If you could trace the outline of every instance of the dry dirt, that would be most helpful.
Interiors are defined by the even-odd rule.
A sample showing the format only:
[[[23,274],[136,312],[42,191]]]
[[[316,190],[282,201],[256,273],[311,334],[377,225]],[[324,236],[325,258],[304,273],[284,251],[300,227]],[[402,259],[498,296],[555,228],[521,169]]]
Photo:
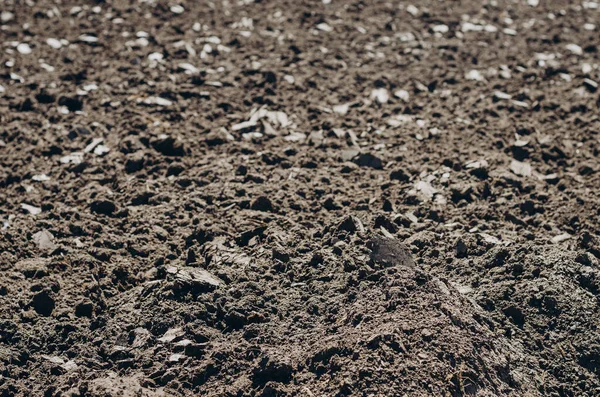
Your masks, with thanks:
[[[600,240],[598,80],[598,3],[591,1],[435,1],[313,0],[231,0],[176,3],[156,0],[56,1],[0,1],[0,31],[0,396],[600,396]]]

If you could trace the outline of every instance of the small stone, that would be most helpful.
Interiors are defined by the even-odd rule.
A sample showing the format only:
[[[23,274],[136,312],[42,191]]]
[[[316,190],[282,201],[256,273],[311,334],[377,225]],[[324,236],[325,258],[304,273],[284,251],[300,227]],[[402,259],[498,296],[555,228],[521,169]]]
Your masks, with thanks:
[[[415,190],[420,193],[421,197],[426,200],[432,200],[434,195],[438,193],[437,189],[434,188],[429,182],[425,181],[417,181],[415,184]]]
[[[431,330],[427,329],[423,329],[421,332],[421,337],[422,335],[423,340],[427,341],[431,341],[433,338],[434,334]]]
[[[32,50],[30,46],[26,43],[19,43],[17,47],[17,51],[21,54],[26,55],[31,54]]]
[[[588,91],[592,92],[596,92],[598,88],[598,83],[595,81],[588,78],[587,78],[583,80],[584,85]]]
[[[167,99],[160,97],[149,97],[140,102],[144,104],[150,106],[163,106],[165,107],[170,106],[174,103],[173,102]]]
[[[78,365],[76,364],[74,360],[70,360],[61,365],[60,366],[62,369],[68,372],[74,371],[78,369]]]
[[[465,74],[465,78],[466,80],[475,81],[481,81],[485,80],[483,76],[479,71],[475,70],[472,70]]]
[[[344,151],[343,149],[340,156],[343,162],[349,161],[357,157],[360,153],[358,149],[345,149]]]
[[[512,97],[512,95],[503,92],[497,91],[496,90],[493,94],[493,97],[494,101],[505,100],[510,100]]]
[[[410,95],[408,91],[404,90],[398,90],[394,92],[394,96],[400,99],[405,102],[408,102],[410,97]]]
[[[182,328],[178,327],[176,328],[171,328],[166,331],[164,335],[160,338],[157,340],[163,343],[167,343],[172,342],[183,337],[184,336],[184,332]]]
[[[552,242],[555,244],[557,244],[567,240],[571,238],[572,237],[571,235],[567,233],[563,233],[552,238]]]
[[[41,258],[32,258],[19,261],[14,265],[14,269],[22,273],[26,278],[30,278],[39,279],[44,277],[48,275],[48,270],[47,261]]]
[[[60,158],[60,162],[64,164],[76,164],[74,165],[81,164],[83,161],[83,153],[81,152],[74,152],[70,154]]]
[[[443,24],[439,24],[432,27],[432,29],[435,33],[439,33],[443,34],[448,32],[449,31],[449,27],[447,25]]]
[[[532,168],[530,164],[518,161],[519,160],[512,160],[510,166],[510,170],[515,174],[521,176],[528,177],[532,175]]]
[[[0,20],[2,23],[6,23],[9,22],[14,19],[14,15],[12,12],[6,11],[2,11],[2,12],[0,15]]]
[[[576,55],[581,55],[583,54],[583,50],[579,45],[571,43],[566,46],[566,49]]]
[[[333,28],[329,25],[326,23],[321,23],[316,26],[317,30],[318,29],[325,32],[332,32],[333,30]]]
[[[344,104],[342,104],[333,106],[332,110],[336,113],[341,115],[345,115],[348,113],[349,107],[350,104],[348,103]]]
[[[108,153],[110,150],[107,146],[103,145],[99,145],[94,149],[93,153],[96,155],[101,157]]]
[[[33,215],[37,215],[41,213],[42,211],[42,209],[38,207],[33,206],[28,204],[21,204],[21,208],[25,210],[29,213]]]
[[[170,355],[168,361],[171,362],[179,362],[185,355],[177,353],[175,353]]]
[[[387,89],[383,88],[378,88],[373,90],[372,91],[370,97],[371,99],[375,100],[380,104],[386,104],[389,100],[389,93]]]
[[[84,149],[84,153],[89,153],[93,151],[99,144],[103,142],[103,138],[94,138]]]
[[[39,231],[32,236],[33,240],[41,251],[50,251],[55,250],[56,246],[53,241],[55,237],[50,232],[46,230],[41,230],[43,231]]]
[[[182,14],[185,10],[183,6],[179,5],[174,5],[170,7],[171,12],[172,12],[176,14]]]
[[[201,292],[211,291],[218,287],[222,284],[222,281],[204,269],[191,267],[184,267],[179,269],[175,275],[175,278],[180,287],[186,287]]]
[[[53,38],[48,38],[46,41],[47,44],[51,47],[55,49],[59,49],[63,46],[62,45],[61,41]]]
[[[415,17],[418,15],[419,11],[419,10],[416,6],[412,5],[408,5],[406,8],[406,11],[410,14]]]

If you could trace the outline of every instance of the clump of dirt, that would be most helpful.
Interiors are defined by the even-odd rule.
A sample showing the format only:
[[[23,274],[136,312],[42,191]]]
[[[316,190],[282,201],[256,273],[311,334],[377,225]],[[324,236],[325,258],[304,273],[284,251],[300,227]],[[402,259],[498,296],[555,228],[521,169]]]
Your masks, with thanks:
[[[279,1],[169,2],[41,2],[5,5],[1,13],[0,140],[0,396],[185,396],[189,395],[272,396],[303,395],[588,396],[600,395],[600,341],[597,336],[600,257],[598,183],[598,59],[595,3],[519,1],[508,6],[500,3],[423,1],[418,4],[339,0],[316,2]]]

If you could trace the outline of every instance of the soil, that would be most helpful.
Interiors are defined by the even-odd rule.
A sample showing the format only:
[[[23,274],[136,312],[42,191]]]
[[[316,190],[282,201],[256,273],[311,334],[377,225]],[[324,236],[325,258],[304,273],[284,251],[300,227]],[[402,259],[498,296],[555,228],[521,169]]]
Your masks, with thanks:
[[[600,396],[600,240],[598,78],[598,3],[555,0],[390,2],[362,0],[232,0],[176,3],[159,0],[123,1],[4,1],[1,9],[0,156],[0,396]]]

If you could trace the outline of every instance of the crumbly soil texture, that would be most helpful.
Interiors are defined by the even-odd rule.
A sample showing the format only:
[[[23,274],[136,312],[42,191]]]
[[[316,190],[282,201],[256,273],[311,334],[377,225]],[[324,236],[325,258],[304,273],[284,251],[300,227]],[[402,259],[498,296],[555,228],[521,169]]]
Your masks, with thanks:
[[[0,15],[0,396],[600,396],[600,252],[598,44],[600,5],[594,1],[536,0],[493,1],[257,0],[184,1],[144,0],[2,0]]]

